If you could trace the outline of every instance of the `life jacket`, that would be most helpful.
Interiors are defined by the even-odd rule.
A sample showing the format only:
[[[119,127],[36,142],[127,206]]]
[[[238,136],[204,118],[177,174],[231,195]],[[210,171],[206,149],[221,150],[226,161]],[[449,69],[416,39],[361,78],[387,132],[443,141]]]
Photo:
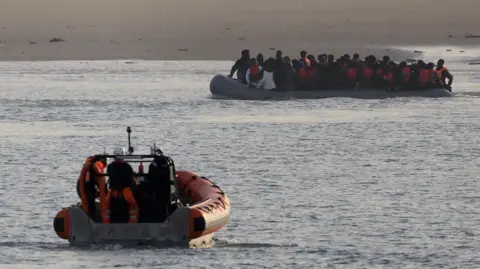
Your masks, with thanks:
[[[448,71],[448,69],[444,67],[440,68],[442,69],[435,69],[434,71],[436,74],[438,81],[442,82],[443,77],[443,73],[444,71]]]
[[[372,81],[371,80],[372,75],[373,77],[373,70],[371,68],[365,67],[363,69],[363,78],[368,82]]]
[[[310,67],[310,63],[311,64],[309,59],[305,57],[301,59],[305,64],[306,67]]]
[[[110,190],[106,198],[105,210],[102,214],[102,223],[126,223],[128,218],[128,223],[138,223],[138,213],[139,207],[133,195],[131,188],[125,188],[122,190]],[[112,216],[116,217],[112,221]],[[127,209],[128,213],[124,210]]]
[[[393,83],[393,73],[389,71],[388,72],[384,72],[382,69],[379,69],[376,71],[376,75],[381,77],[387,81],[387,82],[392,83]]]
[[[419,80],[420,86],[426,86],[428,84],[429,80],[429,73],[427,69],[422,69],[424,68],[420,69],[419,70],[419,75],[420,73]]]
[[[79,186],[79,191],[81,202],[81,206],[85,213],[91,217],[94,217],[94,208],[90,208],[91,205],[93,207],[96,196],[96,192],[93,192],[86,187],[86,184],[91,183],[93,180],[94,185],[88,185],[93,187],[97,186],[99,190],[99,198],[100,210],[103,211],[104,210],[106,195],[106,184],[104,176],[98,176],[92,175],[92,172],[96,174],[103,174],[105,166],[102,162],[96,161],[92,166],[93,157],[88,157],[82,169],[78,180]]]
[[[410,82],[411,76],[411,68],[407,66],[403,67],[401,71],[402,77],[402,83],[406,84]]]
[[[250,82],[257,82],[261,80],[261,73],[259,65],[254,65],[249,68],[250,71],[249,76],[250,74],[249,80],[250,78]]]
[[[300,85],[305,85],[307,83],[308,77],[308,73],[306,68],[304,67],[300,67],[298,71],[299,73],[299,81]]]
[[[356,81],[357,79],[357,68],[350,68],[346,70],[347,79],[350,81]]]

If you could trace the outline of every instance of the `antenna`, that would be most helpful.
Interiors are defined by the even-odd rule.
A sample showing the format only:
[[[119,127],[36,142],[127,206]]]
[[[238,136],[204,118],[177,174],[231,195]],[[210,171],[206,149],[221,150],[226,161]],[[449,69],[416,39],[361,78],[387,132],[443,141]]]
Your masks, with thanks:
[[[131,133],[132,131],[130,126],[127,127],[128,141],[128,154],[131,155],[134,151],[134,149],[131,145]]]

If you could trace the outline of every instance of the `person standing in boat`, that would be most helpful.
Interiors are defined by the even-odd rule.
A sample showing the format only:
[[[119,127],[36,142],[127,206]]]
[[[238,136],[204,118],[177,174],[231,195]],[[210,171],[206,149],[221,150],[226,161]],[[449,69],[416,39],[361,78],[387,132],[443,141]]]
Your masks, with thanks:
[[[95,156],[91,156],[87,158],[84,164],[79,177],[77,181],[77,192],[80,198],[81,202],[81,207],[86,214],[93,220],[96,220],[97,207],[95,202],[96,198],[99,198],[99,205],[101,210],[104,206],[107,191],[106,188],[106,181],[103,175],[106,164],[106,159],[104,158],[98,160],[92,163]]]
[[[453,77],[446,67],[444,65],[444,61],[443,59],[439,59],[437,63],[437,65],[435,69],[435,78],[436,76],[437,85],[451,91],[451,86],[453,82]],[[446,78],[448,78],[448,83],[446,83]]]
[[[248,68],[248,63],[250,60],[250,54],[249,50],[245,49],[246,50],[242,50],[241,55],[242,55],[240,59],[238,59],[232,67],[230,72],[229,77],[232,78],[234,73],[237,72],[237,79],[243,82],[244,83],[246,83],[245,76],[246,69]]]

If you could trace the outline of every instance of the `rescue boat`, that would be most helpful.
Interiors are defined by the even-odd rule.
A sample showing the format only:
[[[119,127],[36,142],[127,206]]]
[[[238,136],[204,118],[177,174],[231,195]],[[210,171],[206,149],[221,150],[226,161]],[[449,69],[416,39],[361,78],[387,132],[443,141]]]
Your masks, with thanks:
[[[130,145],[130,136],[131,130],[129,126],[127,130],[129,139],[128,153],[124,155],[94,155],[91,164],[98,160],[107,160],[107,163],[120,159],[130,164],[139,163],[139,171],[134,171],[134,175],[137,179],[146,178],[152,179],[149,175],[149,171],[143,171],[143,163],[154,163],[160,165],[168,170],[168,177],[156,179],[162,180],[169,189],[170,197],[167,201],[165,221],[157,223],[144,223],[140,220],[135,223],[103,223],[100,214],[100,203],[95,201],[95,213],[85,212],[80,203],[61,209],[56,215],[53,222],[54,230],[59,237],[68,241],[71,246],[87,246],[101,244],[132,244],[167,245],[190,247],[209,247],[214,244],[213,237],[215,232],[220,229],[228,222],[230,213],[230,201],[226,194],[215,184],[210,180],[192,171],[176,171],[173,161],[170,157],[163,155],[162,151],[155,146],[151,148],[151,153],[146,155],[133,155],[133,149]],[[108,184],[108,174],[96,174],[95,176],[105,177]],[[95,172],[91,168],[90,173]],[[138,211],[142,212],[142,206]]]
[[[214,97],[229,98],[243,100],[273,100],[296,99],[319,99],[341,97],[345,98],[366,99],[380,99],[402,97],[423,97],[430,98],[453,97],[454,93],[442,88],[418,90],[413,90],[390,91],[375,89],[361,89],[357,90],[351,89],[320,90],[308,91],[304,90],[284,91],[271,91],[259,89],[246,85],[235,79],[230,78],[224,75],[218,74],[211,79],[210,84],[210,91]]]

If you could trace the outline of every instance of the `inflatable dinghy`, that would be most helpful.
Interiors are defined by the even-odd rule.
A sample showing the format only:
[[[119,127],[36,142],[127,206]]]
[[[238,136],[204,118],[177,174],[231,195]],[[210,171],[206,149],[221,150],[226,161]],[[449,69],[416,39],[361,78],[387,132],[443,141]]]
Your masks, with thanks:
[[[227,76],[219,74],[213,77],[210,83],[210,90],[213,96],[220,97],[245,100],[298,99],[318,99],[340,97],[362,99],[380,99],[400,97],[425,97],[432,98],[451,97],[455,95],[451,92],[442,88],[418,90],[389,91],[377,89],[344,89],[326,90],[300,91],[270,91],[251,87]]]

